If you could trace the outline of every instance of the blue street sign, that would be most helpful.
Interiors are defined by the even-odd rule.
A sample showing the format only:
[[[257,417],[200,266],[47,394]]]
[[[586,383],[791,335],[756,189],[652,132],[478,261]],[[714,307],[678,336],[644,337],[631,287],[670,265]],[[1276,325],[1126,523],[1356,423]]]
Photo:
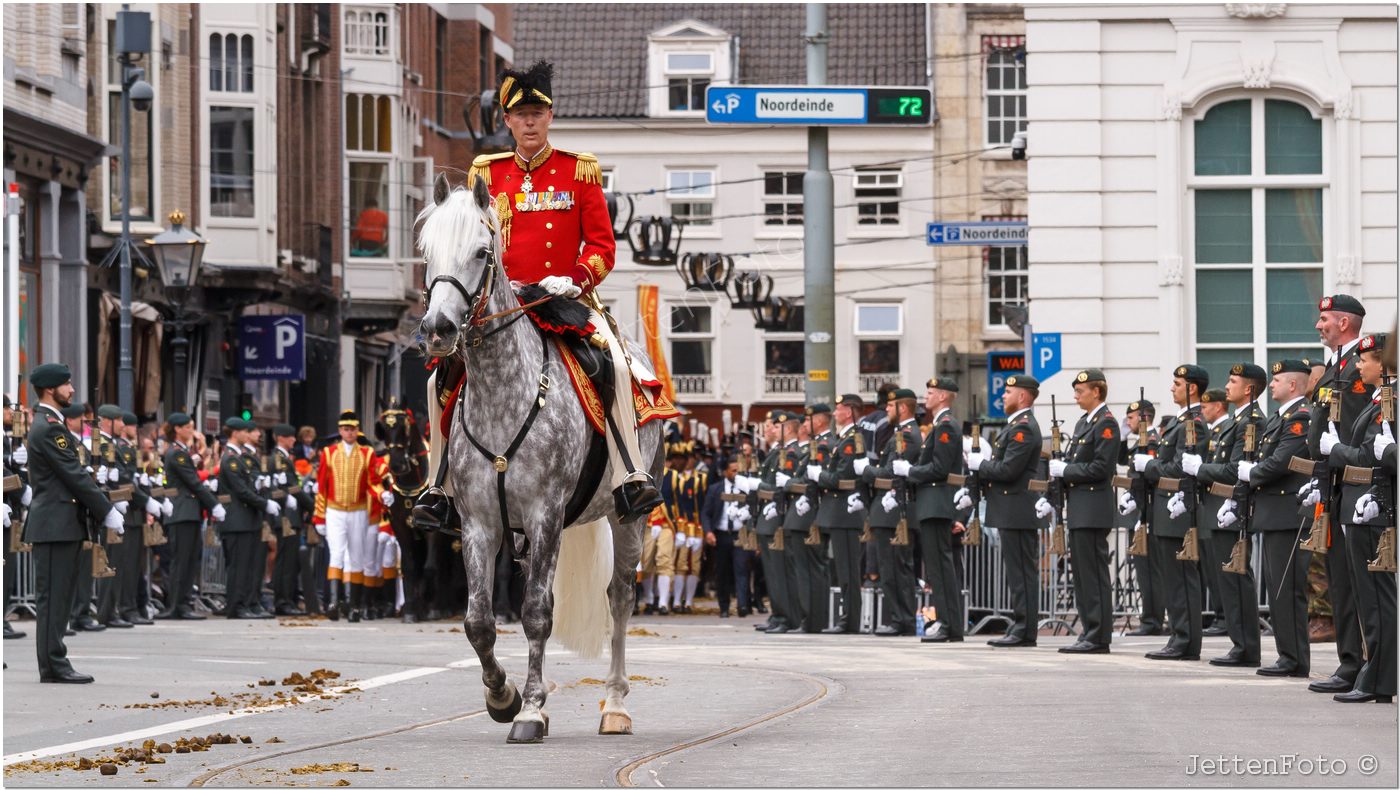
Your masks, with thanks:
[[[713,124],[781,124],[817,126],[870,124],[928,126],[932,117],[932,95],[928,87],[772,86],[711,86],[706,89],[706,121]]]
[[[243,380],[267,380],[300,381],[305,379],[305,317],[299,314],[244,316],[239,319],[239,378]]]
[[[1022,222],[931,222],[927,224],[926,241],[929,246],[1026,246],[1028,238],[1028,223]]]
[[[988,378],[987,388],[988,396],[987,417],[993,419],[1004,419],[1008,416],[1005,411],[1003,399],[1006,379],[1014,375],[1024,372],[1024,354],[1019,351],[989,351],[987,355],[987,368]]]
[[[1061,333],[1032,333],[1032,354],[1031,375],[1041,382],[1061,371]]]

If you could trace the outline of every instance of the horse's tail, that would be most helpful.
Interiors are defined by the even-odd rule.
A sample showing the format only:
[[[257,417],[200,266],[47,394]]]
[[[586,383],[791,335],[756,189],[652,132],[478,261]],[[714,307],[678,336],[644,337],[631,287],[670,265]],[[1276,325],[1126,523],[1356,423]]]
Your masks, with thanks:
[[[565,647],[586,658],[599,657],[611,630],[611,617],[607,592],[614,570],[613,542],[610,524],[605,518],[593,522],[576,524],[564,530],[553,586],[554,599],[552,635]]]

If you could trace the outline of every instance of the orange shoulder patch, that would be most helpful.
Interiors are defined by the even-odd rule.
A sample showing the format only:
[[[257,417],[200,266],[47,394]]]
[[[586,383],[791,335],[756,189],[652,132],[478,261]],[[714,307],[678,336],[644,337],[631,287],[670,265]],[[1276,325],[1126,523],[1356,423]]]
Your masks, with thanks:
[[[854,454],[854,446],[847,444],[844,449],[844,454],[849,455]]]
[[[1019,431],[1014,435],[1014,440],[1018,442],[1024,441],[1024,433]]]
[[[1358,378],[1353,384],[1352,389],[1353,393],[1364,394],[1366,390],[1364,382]]]
[[[947,443],[951,441],[951,436],[949,432],[945,431],[941,431],[938,436],[938,441],[941,443]]]
[[[1102,438],[1107,439],[1111,439],[1113,435],[1112,429],[1107,427],[1102,431]]]
[[[1293,422],[1289,429],[1292,434],[1297,435],[1302,435],[1303,431],[1302,424],[1298,422]]]

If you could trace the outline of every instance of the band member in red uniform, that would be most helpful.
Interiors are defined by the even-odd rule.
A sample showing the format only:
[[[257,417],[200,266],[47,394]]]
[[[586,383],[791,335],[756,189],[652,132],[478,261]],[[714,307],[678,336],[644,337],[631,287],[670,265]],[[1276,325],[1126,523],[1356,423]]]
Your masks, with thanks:
[[[389,478],[389,471],[383,458],[375,454],[372,447],[358,442],[360,424],[355,412],[347,410],[340,415],[339,430],[342,441],[324,448],[320,454],[313,521],[315,529],[326,538],[329,554],[327,577],[331,583],[332,604],[326,613],[333,621],[345,612],[350,622],[358,622],[363,615],[366,575],[378,577],[381,549],[376,532],[389,530],[388,524],[380,526],[381,506],[391,506],[395,498],[385,481]],[[339,584],[348,585],[348,596],[338,589]]]

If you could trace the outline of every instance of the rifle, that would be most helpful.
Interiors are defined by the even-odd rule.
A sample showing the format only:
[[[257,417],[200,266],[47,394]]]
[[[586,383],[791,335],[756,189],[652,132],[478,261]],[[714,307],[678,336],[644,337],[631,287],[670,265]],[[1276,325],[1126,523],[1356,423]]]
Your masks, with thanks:
[[[981,482],[977,473],[969,469],[967,475],[949,474],[948,479],[949,484],[958,485],[966,489],[972,502],[971,512],[962,540],[964,546],[980,546],[982,539],[982,527],[979,516],[981,495]],[[972,417],[970,431],[971,440],[970,453],[976,454],[981,452],[981,425],[977,397],[974,395],[972,405]]]
[[[1252,522],[1254,506],[1254,496],[1252,487],[1245,483],[1242,501],[1239,536],[1231,551],[1229,560],[1222,564],[1222,571],[1242,575],[1248,573],[1247,554],[1247,531]],[[1249,390],[1250,405],[1246,411],[1243,444],[1243,459],[1251,464],[1257,462],[1258,446],[1258,436],[1257,407],[1252,383]],[[1217,492],[1216,485],[1228,489],[1228,493],[1217,493],[1227,498],[1234,498],[1235,486],[1217,483],[1212,486],[1212,494]]]
[[[898,504],[899,518],[894,536],[890,539],[890,546],[909,546],[910,542],[907,519],[907,479],[895,475],[891,483]],[[902,458],[906,450],[906,444],[903,431],[896,425],[895,432],[895,458]]]
[[[1184,475],[1180,483],[1180,491],[1190,519],[1190,525],[1183,539],[1182,547],[1175,555],[1177,560],[1196,562],[1200,560],[1198,534],[1198,488],[1195,477],[1191,475]],[[1194,452],[1198,443],[1195,415],[1192,415],[1188,384],[1187,389],[1187,405],[1183,453],[1188,449]]]
[[[778,515],[778,525],[773,538],[768,547],[771,550],[776,552],[785,551],[785,544],[783,524],[786,512],[786,495],[779,491],[774,491],[772,500],[776,505],[776,511]],[[781,430],[785,425],[780,426],[778,470],[786,469],[788,457],[787,444]]]
[[[1128,477],[1130,481],[1128,486],[1138,504],[1139,518],[1138,524],[1134,528],[1129,550],[1130,556],[1144,557],[1148,556],[1148,534],[1151,523],[1151,504],[1152,490],[1148,483],[1146,473],[1133,470],[1130,465]],[[1140,410],[1138,416],[1139,421],[1137,431],[1138,438],[1137,451],[1148,453],[1149,427],[1145,414]],[[1140,387],[1139,404],[1145,399],[1145,388]]]
[[[1329,533],[1331,513],[1334,509],[1333,496],[1339,486],[1334,485],[1334,475],[1325,459],[1311,461],[1295,457],[1290,459],[1289,470],[1311,475],[1316,483],[1320,499],[1314,508],[1314,519],[1308,536],[1299,544],[1299,548],[1319,554],[1326,554],[1329,546]],[[1328,420],[1333,423],[1339,422],[1341,415],[1340,393],[1334,388],[1329,390],[1327,398],[1329,407]]]
[[[1378,464],[1373,470],[1374,485],[1373,489],[1380,500],[1381,508],[1385,512],[1388,525],[1379,536],[1376,557],[1367,563],[1367,571],[1395,573],[1397,569],[1396,538],[1396,506],[1394,492],[1394,481],[1386,478],[1384,466]],[[1382,424],[1391,424],[1395,421],[1393,383],[1382,385],[1380,395]]]
[[[812,414],[808,411],[807,418],[810,439],[808,464],[815,458],[819,465],[824,459],[815,435]],[[804,541],[804,545],[815,546],[821,545],[820,532],[814,521],[809,528],[808,534]],[[805,496],[807,491],[811,487],[809,483],[804,482],[795,490]],[[809,506],[816,507],[815,503],[809,498]]]
[[[1064,521],[1065,507],[1065,495],[1062,478],[1049,477],[1047,485],[1047,497],[1054,511],[1050,553],[1062,556],[1066,553],[1066,537]],[[1052,412],[1051,433],[1051,457],[1054,461],[1063,459],[1061,421],[1058,420],[1055,395],[1051,395]]]

